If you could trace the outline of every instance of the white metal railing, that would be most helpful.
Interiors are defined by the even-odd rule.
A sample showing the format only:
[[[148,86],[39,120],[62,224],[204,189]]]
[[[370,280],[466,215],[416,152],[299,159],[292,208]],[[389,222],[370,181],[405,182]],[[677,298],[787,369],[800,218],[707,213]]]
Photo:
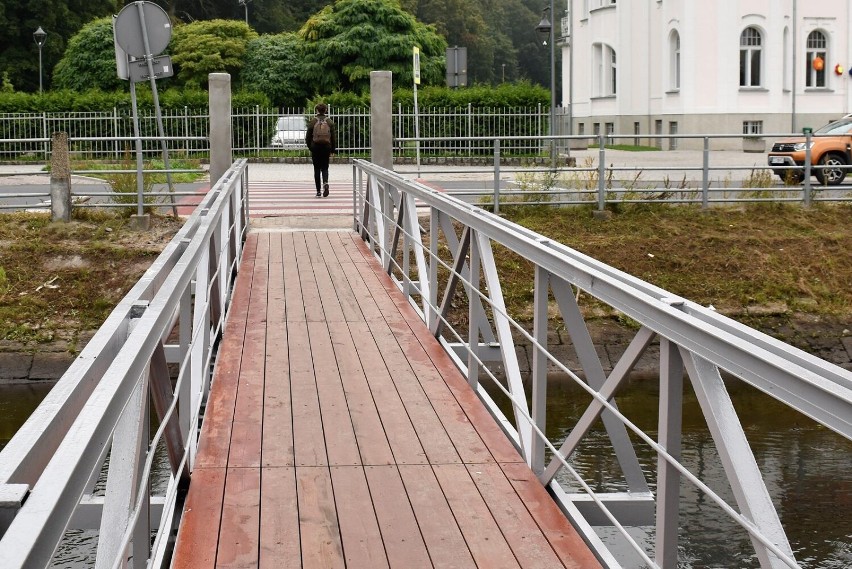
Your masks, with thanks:
[[[160,567],[167,556],[171,539],[181,514],[180,500],[195,459],[200,414],[207,396],[217,341],[221,336],[247,229],[247,165],[244,160],[236,162],[208,193],[180,231],[112,313],[40,405],[0,453],[0,558],[4,569],[47,567],[67,529],[80,528],[98,530],[96,567]],[[163,491],[152,490],[151,465],[159,447],[166,450],[170,467]],[[153,403],[158,423],[155,433],[151,433],[149,401]],[[176,378],[170,377],[169,363],[178,369]],[[104,491],[94,490],[105,483]]]
[[[489,175],[489,187],[453,188],[452,194],[475,200],[497,212],[505,205],[593,205],[600,211],[613,204],[657,203],[698,205],[705,207],[742,203],[785,202],[799,203],[808,206],[816,202],[852,202],[852,193],[847,186],[814,184],[810,174],[828,169],[852,171],[852,166],[830,166],[812,163],[808,154],[804,165],[784,167],[784,171],[796,172],[802,178],[794,183],[784,183],[766,163],[764,155],[760,154],[760,163],[731,163],[732,151],[713,148],[744,137],[740,135],[643,135],[650,140],[688,139],[701,141],[703,150],[675,154],[667,152],[651,153],[614,151],[607,147],[634,136],[612,134],[595,136],[573,135],[538,136],[516,136],[514,145],[526,140],[530,146],[549,147],[552,141],[557,149],[556,155],[534,158],[513,165],[504,163],[502,150],[506,138],[495,135],[478,137],[476,144],[481,150],[490,146],[490,159],[475,165],[460,167],[447,160],[424,160],[430,175],[442,173]],[[434,144],[454,140],[450,138],[427,139],[422,137],[399,139],[402,144]],[[402,174],[422,174],[420,163],[415,166],[405,165],[396,170]],[[775,134],[766,136],[780,138],[793,135]],[[445,164],[445,169],[436,169],[433,164]]]
[[[852,373],[597,261],[499,217],[368,162],[357,160],[354,164],[354,226],[434,334],[441,341],[471,385],[607,568],[622,566],[593,530],[596,525],[612,525],[642,567],[677,568],[680,484],[690,484],[746,531],[762,568],[799,567],[721,375],[730,374],[852,441]],[[682,463],[681,418],[685,375],[690,382],[719,453],[733,504]],[[643,432],[617,409],[617,395],[634,367],[655,338],[660,343],[658,433]],[[593,296],[637,322],[640,330],[607,376],[576,300],[580,292]],[[598,419],[602,421],[629,491],[602,494],[572,466],[571,457]],[[529,331],[507,312],[494,262],[495,246],[516,253],[534,266],[534,321]],[[562,372],[589,394],[591,401],[575,424],[557,426],[568,435],[558,448],[544,435],[546,399],[547,366]],[[548,350],[548,307],[551,294],[576,351],[579,368],[573,368]],[[516,353],[516,337],[532,347],[531,394],[526,393]],[[655,485],[648,482],[631,439],[649,447],[656,456]],[[454,330],[448,318],[461,293],[467,298],[466,313],[454,315],[468,322],[467,331]],[[628,532],[628,526],[654,527],[651,548],[642,545]],[[511,403],[511,416],[507,418],[481,382],[484,375],[492,393],[501,392]],[[422,229],[417,208],[429,210],[429,230]],[[556,475],[565,476],[576,492],[562,484]]]

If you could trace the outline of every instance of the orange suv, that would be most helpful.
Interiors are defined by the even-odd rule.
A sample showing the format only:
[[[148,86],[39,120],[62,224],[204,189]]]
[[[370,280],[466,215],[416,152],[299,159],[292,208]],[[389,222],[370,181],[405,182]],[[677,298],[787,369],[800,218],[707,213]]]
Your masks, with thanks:
[[[844,118],[824,126],[813,133],[810,144],[812,173],[822,185],[837,185],[843,182],[852,162],[852,118]],[[804,169],[806,157],[806,137],[796,137],[776,141],[768,155],[768,165],[785,183],[798,184],[804,179]]]

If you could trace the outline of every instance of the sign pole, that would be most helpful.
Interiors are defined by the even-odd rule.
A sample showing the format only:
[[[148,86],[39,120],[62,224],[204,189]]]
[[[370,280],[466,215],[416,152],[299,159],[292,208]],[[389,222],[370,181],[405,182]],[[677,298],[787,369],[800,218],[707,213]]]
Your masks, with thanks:
[[[136,174],[137,196],[137,215],[140,217],[144,215],[143,206],[144,196],[143,164],[142,143],[139,122],[137,98],[136,94],[135,83],[130,80],[130,89],[132,109],[135,144],[136,162],[137,170]]]
[[[174,196],[174,189],[171,174],[171,170],[168,149],[168,145],[166,140],[156,84],[156,79],[153,61],[153,55],[151,51],[143,6],[144,2],[140,1],[136,2],[141,26],[142,36],[146,54],[145,59],[147,64],[154,108],[163,157],[173,216],[178,217]]]
[[[418,177],[420,177],[421,162],[420,161],[420,143],[419,120],[419,113],[417,93],[417,87],[420,82],[420,65],[419,48],[415,45],[413,48],[413,71],[414,80],[413,88],[415,132],[416,146],[416,164]]]

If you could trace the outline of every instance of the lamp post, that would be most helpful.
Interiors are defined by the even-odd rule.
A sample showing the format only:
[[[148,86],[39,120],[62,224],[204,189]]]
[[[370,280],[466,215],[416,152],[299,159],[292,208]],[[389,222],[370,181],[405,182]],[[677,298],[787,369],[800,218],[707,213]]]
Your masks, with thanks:
[[[248,27],[248,2],[251,0],[238,0],[238,4],[242,6],[243,6],[245,15],[245,22]]]
[[[47,33],[39,26],[37,30],[33,34],[35,42],[38,46],[39,50],[39,93],[42,93],[43,89],[42,70],[42,48],[45,42]]]
[[[554,0],[550,0],[550,5],[543,10],[543,14],[541,22],[535,27],[536,31],[545,37],[544,44],[549,44],[550,52],[550,93],[551,97],[550,106],[550,135],[554,136],[556,97],[555,70],[555,52],[554,27],[545,13],[549,13],[552,19],[554,16]],[[555,149],[554,140],[551,137],[550,142],[552,163],[555,169],[556,162]]]

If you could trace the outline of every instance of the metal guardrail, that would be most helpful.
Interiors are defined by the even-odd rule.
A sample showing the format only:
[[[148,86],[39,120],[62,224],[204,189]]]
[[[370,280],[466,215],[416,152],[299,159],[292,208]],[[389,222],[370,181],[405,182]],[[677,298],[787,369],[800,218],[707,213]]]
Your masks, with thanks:
[[[680,484],[690,484],[747,532],[762,568],[799,567],[722,377],[722,372],[736,377],[852,441],[852,373],[588,257],[490,213],[370,163],[356,159],[354,163],[354,226],[435,336],[440,340],[474,389],[606,567],[621,567],[594,530],[594,525],[612,525],[642,566],[670,569],[677,567]],[[691,384],[717,448],[735,502],[729,502],[682,463],[681,417],[685,374]],[[660,340],[659,429],[656,437],[643,431],[619,411],[616,398],[632,370],[654,339]],[[623,355],[606,376],[577,301],[580,290],[613,307],[639,324],[639,330]],[[571,457],[599,418],[604,425],[629,491],[606,494],[593,490],[594,481],[584,480],[572,466]],[[529,331],[507,312],[494,262],[495,245],[521,256],[535,267],[533,323]],[[546,438],[546,367],[558,369],[589,394],[592,400],[575,424],[558,426],[569,435],[558,448]],[[579,370],[548,351],[548,304],[551,293],[577,354]],[[517,337],[533,347],[530,395],[526,392],[515,350]],[[657,458],[654,490],[638,460],[631,438],[651,448]],[[512,416],[506,417],[480,381],[482,375],[511,402]],[[466,296],[466,313],[454,315],[468,323],[466,332],[453,329],[449,317],[458,294]],[[650,551],[630,535],[626,526],[654,526]],[[429,208],[429,229],[422,229],[416,208]],[[565,476],[578,491],[565,488],[556,476]]]
[[[47,567],[68,528],[98,529],[97,567],[160,567],[168,555],[171,537],[181,516],[180,501],[195,459],[200,416],[207,396],[217,341],[221,336],[247,229],[247,163],[241,159],[218,181],[175,237],[115,309],[33,414],[0,453],[0,558],[4,569]],[[152,490],[151,467],[158,448],[165,448],[170,468],[164,491]],[[152,436],[150,401],[153,405],[159,426]],[[168,364],[174,364],[178,370],[173,387]]]
[[[78,141],[70,150],[74,156],[120,159],[126,152],[134,135],[132,116],[128,110],[114,108],[111,112],[57,113],[0,113],[0,160],[37,159],[48,161],[50,151],[49,142],[53,132],[64,132]],[[543,135],[549,131],[549,110],[546,106],[480,109],[472,106],[449,108],[421,107],[416,114],[413,108],[396,105],[393,110],[393,131],[399,139],[415,133],[414,120],[419,117],[421,134],[425,136],[450,136],[454,138],[423,151],[464,156],[490,151],[487,145],[483,148],[473,137],[488,132],[511,138],[514,134]],[[309,156],[307,149],[283,151],[272,144],[278,116],[301,115],[308,119],[314,115],[313,109],[297,108],[272,108],[255,106],[232,109],[231,131],[232,147],[237,157]],[[162,111],[163,128],[172,154],[192,157],[209,156],[209,109],[185,107],[181,109],[166,109]],[[331,108],[331,115],[338,127],[338,153],[342,155],[370,155],[370,107]],[[139,114],[140,131],[143,137],[152,141],[144,146],[146,153],[156,154],[159,149],[154,138],[158,134],[155,112],[142,110]],[[535,142],[527,140],[516,145],[504,144],[504,152],[511,151],[527,155],[538,153],[542,150]],[[404,144],[397,144],[394,152],[401,156],[413,150]]]
[[[813,164],[808,152],[803,166],[791,166],[784,169],[801,172],[803,182],[788,185],[777,179],[769,165],[734,165],[725,162],[731,150],[714,150],[712,146],[725,146],[725,142],[747,138],[751,135],[642,135],[642,140],[655,141],[682,139],[700,141],[702,149],[695,161],[684,163],[681,158],[664,165],[654,165],[650,159],[645,163],[624,164],[610,148],[625,139],[632,141],[636,135],[600,134],[601,135],[515,136],[515,141],[545,148],[553,144],[558,152],[554,156],[530,157],[525,165],[511,166],[504,164],[503,151],[505,137],[495,136],[476,137],[479,149],[490,147],[491,158],[477,166],[457,167],[448,159],[422,160],[430,166],[429,173],[486,174],[491,178],[490,188],[453,189],[452,194],[474,199],[497,212],[505,205],[593,205],[602,212],[608,205],[648,203],[689,204],[704,207],[745,203],[790,202],[808,206],[816,202],[852,202],[852,188],[814,184],[810,174],[837,166]],[[455,140],[451,138],[421,138],[399,138],[400,143],[430,145]],[[421,165],[419,161],[414,167],[406,165],[396,169],[400,173],[421,175]],[[767,139],[795,136],[788,134],[766,134]],[[434,164],[445,164],[448,170],[435,169]],[[506,174],[514,178],[508,183],[503,179]],[[584,152],[591,145],[595,154]],[[642,152],[635,152],[635,156],[648,156]],[[577,159],[578,155],[584,156],[584,162]],[[654,155],[667,155],[665,150]]]

